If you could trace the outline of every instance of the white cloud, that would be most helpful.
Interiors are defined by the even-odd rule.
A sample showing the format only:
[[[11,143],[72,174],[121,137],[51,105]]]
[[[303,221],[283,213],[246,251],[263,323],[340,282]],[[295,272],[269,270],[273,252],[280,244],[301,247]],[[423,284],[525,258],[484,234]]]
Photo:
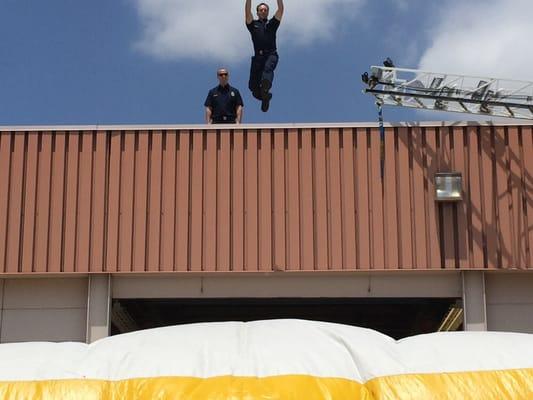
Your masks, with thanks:
[[[244,23],[244,0],[133,0],[142,24],[142,38],[137,42],[136,47],[150,55],[162,60],[191,59],[211,59],[219,61],[241,60],[250,56],[252,44]],[[278,46],[308,46],[317,41],[332,39],[340,23],[353,20],[366,0],[285,0],[285,12],[278,36]],[[276,1],[270,0],[271,16],[275,13]],[[254,0],[253,11],[258,2]]]
[[[438,12],[427,22],[435,28],[429,31],[429,45],[420,58],[418,68],[429,71],[465,75],[492,77],[506,79],[533,80],[533,54],[530,39],[533,34],[533,26],[530,21],[533,11],[533,0],[471,0],[467,2],[459,0],[446,0],[437,8]],[[438,120],[513,121],[509,119],[479,115],[421,111],[417,113],[423,120],[434,119]],[[505,86],[510,89],[515,87],[512,83]],[[478,82],[471,81],[473,85]]]
[[[530,40],[533,35],[533,25],[530,20],[533,13],[533,0],[475,0],[467,1],[452,0],[443,3],[440,14],[431,22],[436,28],[430,32],[430,47],[422,54],[418,68],[431,71],[512,79],[533,80],[533,54]]]

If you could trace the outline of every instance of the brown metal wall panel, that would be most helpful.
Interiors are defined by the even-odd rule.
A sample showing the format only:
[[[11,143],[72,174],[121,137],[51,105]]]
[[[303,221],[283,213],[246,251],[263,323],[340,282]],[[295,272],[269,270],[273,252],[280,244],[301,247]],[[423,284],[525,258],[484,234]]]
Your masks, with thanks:
[[[398,220],[399,212],[397,186],[398,173],[397,168],[397,136],[395,131],[391,129],[387,129],[385,133],[384,166],[384,174],[385,188],[384,192],[385,210],[385,245],[386,257],[385,261],[387,269],[399,269],[399,259]]]
[[[286,186],[285,171],[285,131],[277,129],[274,134],[273,177],[273,183],[272,187],[273,193],[273,255],[274,253],[273,266],[274,270],[281,271],[285,270],[287,262],[286,251],[286,213],[285,190]]]
[[[524,173],[524,192],[526,212],[527,219],[525,225],[524,234],[526,242],[528,262],[527,264],[529,268],[533,268],[533,155],[533,130],[531,127],[522,128],[522,142],[523,146],[525,170]]]
[[[457,222],[456,225],[456,256],[458,259],[456,265],[460,268],[465,269],[469,269],[468,240],[468,221],[467,206],[470,202],[468,194],[468,191],[463,190],[463,196],[465,201],[458,203],[455,208],[456,214],[455,218]],[[463,177],[464,187],[469,187],[469,182],[466,164],[466,156],[468,149],[465,138],[465,133],[462,127],[453,127],[454,146],[453,149],[454,167],[454,171],[461,173]]]
[[[447,269],[454,269],[456,266],[455,238],[456,218],[456,213],[455,204],[448,204],[442,203],[440,207],[442,222],[442,235],[444,244],[442,253],[443,259],[443,267]],[[454,143],[453,130],[449,127],[444,127],[439,130],[440,147],[439,148],[439,171],[444,172],[450,172],[455,170],[452,150]]]
[[[216,271],[217,260],[216,258],[217,254],[216,250],[217,246],[216,214],[217,194],[217,133],[213,130],[208,130],[206,136],[206,147],[204,153],[204,186],[203,190],[204,202],[203,213],[204,219],[203,240],[202,238],[203,248],[203,271]]]
[[[121,174],[123,137],[120,131],[114,131],[110,133],[109,154],[109,169],[108,188],[107,211],[107,227],[105,228],[106,236],[106,246],[105,257],[106,263],[104,271],[114,272],[119,270],[119,242],[120,212]]]
[[[124,148],[121,160],[120,196],[119,225],[119,260],[118,267],[119,271],[128,272],[133,271],[133,249],[134,227],[135,173],[135,158],[136,152],[135,145],[137,138],[137,134],[127,130],[124,134]]]
[[[24,176],[24,166],[26,135],[22,132],[13,134],[12,152],[10,168],[8,212],[6,248],[6,273],[15,273],[19,272],[20,249],[21,245],[20,239],[21,235],[22,211]]]
[[[518,268],[523,269],[527,267],[526,255],[522,232],[524,229],[524,216],[522,204],[523,192],[522,188],[523,168],[523,161],[520,143],[520,135],[518,127],[510,127],[508,134],[509,145],[507,149],[509,164],[509,179],[510,201],[511,231],[511,235],[512,253],[514,261],[514,265]]]
[[[231,187],[231,210],[232,214],[231,241],[231,271],[243,271],[245,259],[245,243],[244,239],[245,231],[245,197],[244,174],[244,165],[245,161],[244,150],[244,134],[242,130],[236,130],[233,134],[232,154]]]
[[[203,234],[204,199],[203,196],[204,163],[203,157],[204,155],[204,138],[205,134],[202,132],[194,132],[192,140],[193,147],[192,152],[192,170],[190,171],[191,177],[191,199],[190,203],[191,208],[190,227],[190,267],[192,271],[202,271],[203,263],[202,264],[203,248],[202,244]]]
[[[106,188],[107,172],[107,132],[95,132],[94,140],[95,144],[93,151],[93,179],[92,192],[91,231],[91,238],[90,243],[91,249],[90,272],[100,272],[104,270],[104,252],[107,244],[104,238],[104,231],[106,224],[106,214],[105,209],[107,194]]]
[[[478,127],[468,127],[467,130],[469,151],[468,156],[469,169],[468,172],[468,183],[464,191],[468,193],[467,198],[468,217],[467,222],[470,234],[469,240],[470,268],[480,269],[484,267],[484,250],[483,227],[482,190],[481,180],[482,180],[480,165],[481,148],[479,139],[480,137]]]
[[[231,166],[230,160],[231,156],[231,138],[229,130],[221,130],[219,139],[220,144],[217,150],[217,169],[218,173],[217,182],[217,204],[216,208],[217,228],[217,270],[222,271],[230,271],[231,262],[230,258],[231,230]]]
[[[360,129],[354,130],[355,135],[354,139],[355,147],[355,177],[356,207],[356,232],[357,264],[359,269],[367,270],[371,268],[371,235],[370,222],[371,214],[369,202],[371,185],[368,173],[369,161],[370,145],[367,129]]]
[[[175,249],[176,245],[175,238],[176,204],[177,154],[177,148],[179,140],[175,131],[167,131],[163,137],[162,184],[161,188],[162,192],[161,231],[161,263],[160,270],[166,272],[170,272],[174,270],[175,260]]]
[[[162,131],[154,131],[150,138],[149,147],[149,176],[148,199],[148,213],[147,224],[148,222],[147,232],[148,236],[147,241],[146,270],[151,271],[160,271],[160,245],[161,219],[161,205],[162,183],[162,162],[163,158],[162,149]]]
[[[437,132],[435,128],[426,128],[425,133],[426,142],[425,151],[425,157],[426,161],[425,168],[425,180],[427,184],[426,199],[427,212],[426,217],[428,222],[427,226],[428,260],[428,267],[431,269],[440,269],[442,263],[441,250],[442,236],[440,230],[440,217],[439,208],[433,200],[435,191],[434,179],[435,173],[439,171],[438,163]]]
[[[258,231],[258,135],[257,131],[247,131],[245,147],[245,233],[244,237],[245,249],[245,264],[244,266],[246,271],[258,271],[258,242],[259,238]]]
[[[314,197],[313,176],[314,170],[312,152],[312,133],[310,129],[304,129],[301,134],[300,163],[299,171],[300,187],[300,215],[301,247],[300,251],[301,255],[301,269],[308,271],[314,270],[315,261],[314,258],[315,254],[314,231],[315,222],[314,217]]]
[[[510,193],[508,184],[509,180],[508,170],[510,166],[506,149],[506,136],[504,127],[497,127],[495,130],[495,152],[496,168],[497,190],[498,239],[499,256],[498,265],[508,268],[514,266],[514,261],[512,251],[511,236]]]
[[[528,267],[528,253],[527,232],[528,228],[526,211],[527,213],[527,191],[525,187],[525,182],[527,178],[527,173],[525,166],[523,138],[524,131],[520,128],[516,128],[518,135],[518,140],[519,152],[518,152],[520,168],[520,182],[517,177],[513,174],[513,185],[518,186],[518,190],[519,195],[514,209],[517,216],[515,228],[515,239],[520,242],[517,245],[520,268],[525,269]]]
[[[129,272],[326,271],[386,269],[483,269],[532,268],[533,227],[533,139],[531,126],[478,126],[386,128],[383,171],[379,130],[375,128],[317,128],[174,130],[57,131],[0,132],[0,182],[6,189],[0,195],[0,273],[93,272]],[[464,201],[455,204],[434,202],[434,173],[455,170],[463,175]]]
[[[328,169],[328,181],[329,225],[329,236],[330,260],[329,265],[331,270],[339,270],[343,269],[343,238],[342,234],[343,230],[342,207],[341,198],[341,179],[340,156],[340,138],[338,129],[331,129],[329,132],[329,140],[327,165]]]
[[[178,180],[175,186],[177,203],[176,204],[175,242],[175,269],[179,271],[186,271],[191,267],[192,247],[191,243],[193,230],[191,225],[192,219],[192,208],[193,200],[198,201],[198,199],[192,197],[193,192],[191,168],[194,159],[192,155],[192,146],[195,145],[192,139],[189,131],[179,131],[178,171],[177,176]],[[201,144],[202,134],[197,134]],[[197,237],[198,226],[197,225],[194,232]],[[198,182],[195,187],[197,192]]]
[[[422,128],[412,128],[411,135],[412,159],[410,167],[411,173],[412,200],[413,220],[413,246],[414,252],[413,267],[417,269],[426,269],[428,265],[426,236],[427,238],[426,225],[426,199],[425,192],[426,184],[424,174],[424,154],[423,150],[424,141]]]
[[[315,133],[314,158],[314,180],[315,202],[315,222],[314,231],[316,235],[315,240],[315,261],[316,269],[321,271],[328,270],[329,266],[328,257],[328,222],[327,165],[326,136],[325,129],[317,129]]]
[[[299,135],[298,131],[294,129],[290,129],[288,135],[287,170],[287,185],[286,189],[287,197],[287,209],[288,218],[287,222],[288,232],[288,239],[287,243],[288,253],[288,262],[287,269],[292,270],[300,270],[300,193],[299,170]]]
[[[38,155],[39,137],[37,132],[29,132],[27,135],[27,146],[24,170],[24,182],[25,182],[22,199],[23,220],[22,223],[22,241],[20,245],[22,251],[21,268],[21,272],[26,273],[32,272],[33,268],[33,264],[35,229],[35,219],[36,203],[37,181]]]
[[[50,194],[51,192],[50,205],[50,221],[48,241],[48,253],[47,272],[57,273],[62,271],[62,252],[64,225],[63,226],[64,204],[65,171],[66,151],[66,135],[65,131],[55,132],[53,139],[51,183]]]
[[[133,237],[132,241],[133,271],[137,272],[141,272],[145,271],[146,252],[147,207],[148,183],[148,132],[142,130],[136,136],[133,186],[134,184],[133,209]]]
[[[353,270],[357,268],[356,234],[355,233],[356,226],[355,209],[355,186],[354,182],[355,176],[354,167],[355,169],[354,158],[354,143],[352,129],[344,128],[341,134],[341,194],[342,212],[341,216],[342,222],[342,235],[343,269]]]
[[[484,225],[484,229],[486,240],[485,244],[486,260],[486,264],[489,269],[493,269],[497,268],[498,262],[498,241],[496,225],[496,197],[494,155],[494,133],[492,128],[488,127],[481,127],[481,138],[482,144],[481,149],[482,153],[481,158],[482,158],[481,167],[482,172],[483,196],[482,201],[483,205]]]
[[[0,135],[0,187],[5,189],[0,191],[0,273],[6,272],[6,251],[8,212],[10,188],[10,181],[9,176],[10,172],[11,150],[11,138],[12,136],[10,132],[6,132],[2,135]]]
[[[370,241],[371,257],[371,268],[380,270],[385,268],[385,250],[384,221],[383,217],[384,213],[383,206],[382,151],[382,144],[380,136],[380,131],[374,128],[370,130],[370,151],[369,172],[368,179],[372,184],[369,189],[370,199],[369,208],[371,223]]]
[[[259,151],[258,155],[259,169],[258,173],[259,187],[258,203],[259,223],[258,251],[259,265],[259,270],[272,271],[272,152],[271,133],[267,130],[262,130],[259,135]]]
[[[412,232],[413,212],[411,204],[411,178],[412,170],[410,162],[410,149],[411,145],[409,132],[407,128],[401,127],[398,131],[398,159],[397,163],[398,167],[397,176],[398,204],[399,242],[399,250],[400,268],[405,269],[413,269],[413,239]]]
[[[66,197],[65,202],[64,223],[65,229],[63,251],[63,272],[75,272],[76,254],[77,213],[78,183],[79,182],[78,173],[79,142],[80,136],[78,132],[71,131],[68,135],[67,140],[67,157],[65,195]]]
[[[92,201],[91,195],[93,182],[92,181],[93,136],[92,132],[84,131],[81,137],[81,147],[79,161],[78,192],[78,205],[77,227],[76,258],[75,262],[76,268],[76,272],[89,272],[90,246],[91,205]]]
[[[50,218],[50,201],[52,148],[52,136],[51,132],[43,132],[41,135],[41,141],[39,154],[38,171],[38,183],[37,190],[36,213],[35,240],[34,265],[34,271],[42,273],[47,271],[48,267],[47,263],[48,251]]]
[[[519,241],[517,247],[519,260],[519,268],[525,269],[528,268],[528,249],[527,234],[528,230],[527,207],[527,190],[525,186],[525,182],[527,178],[527,172],[525,168],[524,148],[523,144],[524,130],[520,128],[516,128],[518,133],[518,137],[520,172],[520,182],[516,176],[513,176],[513,184],[518,185],[518,190],[519,196],[514,209],[517,216],[515,228],[515,240]]]

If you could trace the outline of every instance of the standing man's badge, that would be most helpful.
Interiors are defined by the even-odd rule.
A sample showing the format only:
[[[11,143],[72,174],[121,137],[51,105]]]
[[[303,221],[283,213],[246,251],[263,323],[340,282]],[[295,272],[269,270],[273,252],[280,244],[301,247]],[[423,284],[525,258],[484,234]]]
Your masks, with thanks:
[[[233,97],[235,97],[235,94],[232,90],[231,95]]]

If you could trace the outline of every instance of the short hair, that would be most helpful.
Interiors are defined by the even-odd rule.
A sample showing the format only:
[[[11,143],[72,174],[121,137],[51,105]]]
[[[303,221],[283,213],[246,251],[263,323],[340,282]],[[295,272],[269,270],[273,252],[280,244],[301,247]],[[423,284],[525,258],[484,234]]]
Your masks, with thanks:
[[[264,5],[265,6],[267,7],[267,10],[269,10],[269,8],[268,4],[267,4],[263,2],[259,4],[258,4],[256,8],[256,11],[259,11],[259,8]]]

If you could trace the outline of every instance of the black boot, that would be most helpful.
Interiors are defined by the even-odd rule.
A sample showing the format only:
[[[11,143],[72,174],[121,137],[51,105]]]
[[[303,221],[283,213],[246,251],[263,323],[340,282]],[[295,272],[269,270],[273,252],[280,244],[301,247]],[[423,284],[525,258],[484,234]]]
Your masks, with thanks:
[[[272,97],[272,95],[269,91],[272,85],[270,81],[263,79],[261,83],[261,90],[262,100],[261,109],[263,112],[267,112],[269,108],[270,101]]]
[[[272,94],[270,93],[268,93],[263,97],[261,105],[261,109],[263,112],[267,112],[269,108],[271,97],[272,99]]]

